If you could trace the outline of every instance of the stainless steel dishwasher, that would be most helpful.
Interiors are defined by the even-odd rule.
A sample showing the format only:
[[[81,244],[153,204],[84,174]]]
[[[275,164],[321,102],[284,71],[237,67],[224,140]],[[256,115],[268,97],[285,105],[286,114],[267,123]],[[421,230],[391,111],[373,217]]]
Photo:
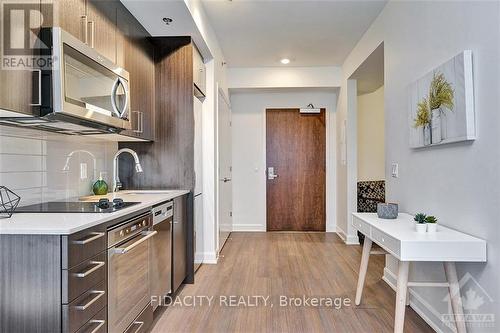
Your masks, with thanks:
[[[162,302],[162,298],[171,292],[171,277],[172,271],[171,267],[172,253],[172,245],[171,241],[172,233],[173,211],[173,201],[169,201],[153,207],[152,211],[153,219],[153,230],[158,233],[152,240],[151,253],[150,251],[151,261],[150,269],[151,287],[151,303],[154,311]]]
[[[152,223],[152,216],[148,213],[133,218],[108,229],[107,233],[108,243],[108,332],[124,332],[130,326],[131,331],[139,331],[149,326],[152,319],[152,311],[149,305],[150,299],[150,281],[149,277],[150,263],[149,257],[151,240],[156,236],[157,232],[150,230]]]

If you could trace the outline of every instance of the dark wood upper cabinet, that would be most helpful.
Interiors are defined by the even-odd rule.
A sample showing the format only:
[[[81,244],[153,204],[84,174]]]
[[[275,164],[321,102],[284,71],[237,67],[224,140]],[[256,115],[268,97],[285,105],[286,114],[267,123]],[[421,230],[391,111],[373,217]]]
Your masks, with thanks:
[[[4,66],[0,67],[0,109],[31,115],[39,113],[39,106],[41,103],[40,86],[42,77],[40,71],[34,71],[30,68],[23,69],[23,67],[17,65],[9,60],[9,58],[15,59],[20,56],[24,59],[29,59],[37,55],[37,50],[31,48],[28,41],[25,37],[24,44],[24,48],[17,50],[18,46],[14,49],[10,50],[3,48],[2,61]],[[3,4],[3,11],[18,10],[25,10],[24,3],[9,2]],[[37,34],[37,30],[25,25],[21,28],[18,24],[15,29],[23,29],[24,36],[28,36],[29,33]],[[10,20],[11,16],[4,13],[5,21],[0,22],[4,27],[12,26]],[[16,41],[5,40],[4,47],[16,43]],[[4,37],[6,35],[4,30]],[[36,12],[32,12],[31,15]]]
[[[44,26],[57,26],[68,32],[72,35],[93,48],[98,52],[110,60],[116,63],[116,31],[117,9],[123,5],[117,0],[53,0],[53,9],[54,19],[45,21]]]
[[[87,25],[89,38],[87,43],[98,52],[114,62],[116,62],[116,36],[117,10],[119,6],[122,6],[120,2],[112,0],[107,1],[99,0],[87,0],[87,11],[88,23]]]
[[[44,20],[42,24],[46,27],[56,26],[61,27],[70,34],[84,42],[88,41],[88,19],[86,16],[86,0],[53,0],[53,8],[48,7],[44,9],[42,6],[42,14],[45,16],[51,14],[46,12],[51,9],[54,15],[53,20]]]
[[[93,48],[105,57],[126,69],[130,74],[130,100],[131,112],[129,116],[132,123],[132,129],[121,133],[149,141],[154,140],[155,132],[155,119],[154,115],[155,105],[155,83],[154,46],[149,40],[150,35],[125,7],[117,0],[53,0],[51,7],[42,5],[47,0],[40,0],[42,27],[60,27]],[[30,70],[6,70],[0,69],[0,109],[28,114],[37,114],[40,96],[38,95],[40,82],[39,72],[34,72]]]
[[[38,104],[39,94],[38,84],[40,84],[39,77],[40,73],[35,71],[27,70],[7,70],[0,68],[0,109],[31,115],[39,112]]]
[[[124,6],[117,10],[117,64],[126,69],[130,73],[131,112],[129,117],[132,123],[132,129],[127,131],[122,132],[122,134],[148,140],[153,141],[155,136],[154,97],[154,48],[151,42],[148,40],[149,34]]]

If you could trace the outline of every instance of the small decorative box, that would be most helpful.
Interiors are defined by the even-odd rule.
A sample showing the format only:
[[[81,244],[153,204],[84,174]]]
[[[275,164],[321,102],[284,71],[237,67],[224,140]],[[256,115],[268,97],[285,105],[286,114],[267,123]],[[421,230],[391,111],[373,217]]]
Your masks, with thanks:
[[[398,216],[398,204],[394,203],[378,203],[377,206],[377,214],[379,218],[386,219],[396,219]]]

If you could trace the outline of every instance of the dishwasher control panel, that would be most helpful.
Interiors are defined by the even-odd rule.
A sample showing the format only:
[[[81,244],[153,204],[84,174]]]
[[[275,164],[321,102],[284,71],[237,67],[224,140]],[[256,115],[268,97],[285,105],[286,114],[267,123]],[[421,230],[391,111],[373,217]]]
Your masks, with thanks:
[[[124,223],[114,227],[108,230],[108,247],[116,244],[140,233],[140,232],[148,230],[152,226],[151,219],[151,214],[140,216]]]
[[[153,221],[153,225],[163,221],[168,218],[173,217],[173,201],[169,201],[164,203],[163,203],[152,208]]]

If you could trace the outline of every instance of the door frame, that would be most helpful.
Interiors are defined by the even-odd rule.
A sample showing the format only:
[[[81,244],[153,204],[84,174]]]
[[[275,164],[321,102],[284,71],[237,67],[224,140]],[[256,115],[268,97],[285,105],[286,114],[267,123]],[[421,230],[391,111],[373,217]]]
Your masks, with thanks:
[[[336,117],[335,113],[338,100],[338,92],[334,103],[335,107],[332,109],[326,106],[314,106],[325,109],[325,138],[326,174],[325,179],[326,185],[325,192],[325,232],[337,233],[337,217],[336,213],[337,203],[336,168],[337,154],[336,150],[337,144],[337,139],[335,133]],[[267,107],[262,110],[263,128],[262,146],[264,164],[263,177],[267,178],[267,158],[266,154],[267,144],[267,126],[266,111],[269,109],[300,109],[301,106],[296,107],[288,106],[281,107],[272,105]],[[264,202],[267,206],[267,186],[264,190]],[[266,208],[265,225],[264,232],[267,232],[267,207]]]

